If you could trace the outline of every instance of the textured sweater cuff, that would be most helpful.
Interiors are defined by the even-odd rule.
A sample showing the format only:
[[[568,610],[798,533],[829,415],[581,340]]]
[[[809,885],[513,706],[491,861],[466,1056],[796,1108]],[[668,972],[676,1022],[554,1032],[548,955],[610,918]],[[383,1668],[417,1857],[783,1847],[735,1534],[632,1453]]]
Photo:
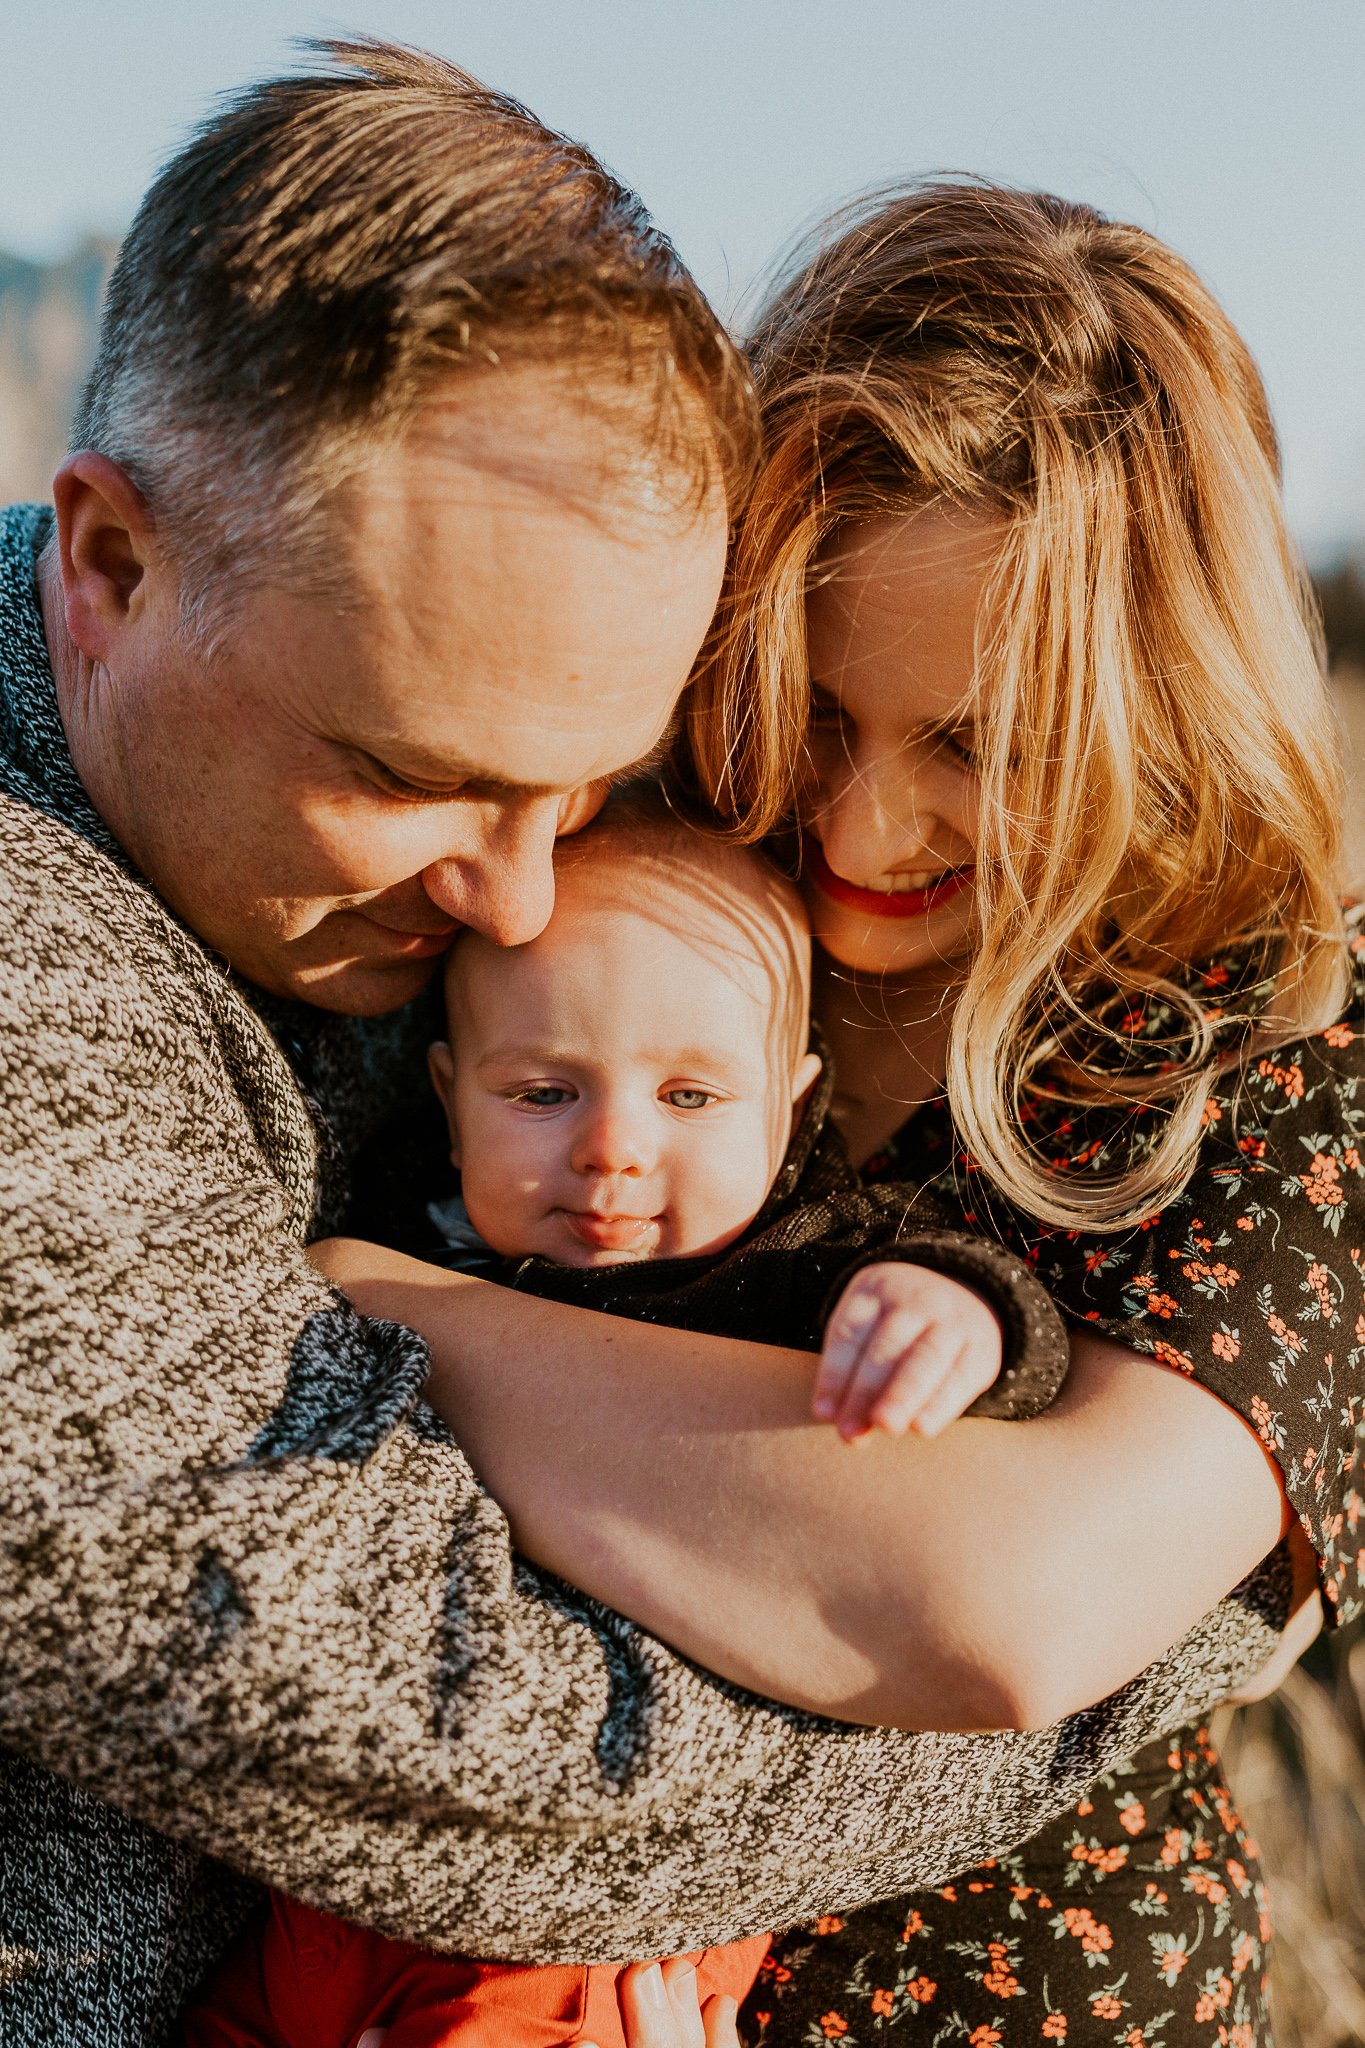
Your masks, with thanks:
[[[1066,1324],[1045,1288],[1022,1259],[990,1240],[946,1230],[931,1230],[868,1250],[847,1266],[827,1295],[821,1313],[821,1335],[840,1297],[856,1273],[878,1263],[901,1262],[938,1272],[970,1288],[993,1310],[1001,1325],[1003,1346],[1002,1367],[996,1379],[965,1411],[973,1416],[1022,1420],[1040,1414],[1052,1404],[1064,1383],[1070,1361]]]

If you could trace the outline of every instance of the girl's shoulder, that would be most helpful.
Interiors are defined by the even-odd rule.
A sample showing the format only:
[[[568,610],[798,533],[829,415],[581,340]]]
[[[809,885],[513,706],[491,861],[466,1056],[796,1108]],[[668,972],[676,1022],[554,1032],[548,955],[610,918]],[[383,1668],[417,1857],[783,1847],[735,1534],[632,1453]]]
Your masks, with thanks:
[[[1177,1196],[1135,1227],[1100,1233],[1047,1227],[1013,1211],[994,1194],[955,1139],[943,1104],[900,1134],[894,1165],[904,1179],[919,1176],[953,1201],[965,1225],[1001,1239],[1026,1256],[1067,1318],[1199,1381],[1244,1416],[1281,1468],[1287,1495],[1318,1556],[1324,1593],[1331,1610],[1345,1619],[1365,1608],[1365,1554],[1358,1532],[1365,1518],[1365,933],[1355,926],[1349,936],[1352,975],[1349,999],[1336,1021],[1231,1064],[1208,1091],[1194,1170]],[[1079,1112],[1049,1103],[1038,1108],[1031,1130],[1060,1173],[1121,1171],[1143,1144],[1145,1110]]]

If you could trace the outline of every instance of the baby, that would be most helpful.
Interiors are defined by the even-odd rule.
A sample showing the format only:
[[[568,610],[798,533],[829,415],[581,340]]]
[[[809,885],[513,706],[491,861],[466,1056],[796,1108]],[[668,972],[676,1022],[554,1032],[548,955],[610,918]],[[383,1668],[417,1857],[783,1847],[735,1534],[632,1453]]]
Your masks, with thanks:
[[[999,1247],[943,1230],[936,1212],[903,1187],[860,1188],[827,1117],[831,1081],[808,1037],[810,938],[796,890],[756,852],[694,831],[643,790],[559,847],[555,913],[538,939],[511,950],[466,933],[451,951],[445,984],[449,1038],[431,1048],[431,1074],[446,1114],[462,1196],[433,1210],[458,1258],[509,1285],[627,1316],[822,1352],[813,1411],[852,1441],[873,1427],[933,1433],[966,1409],[1019,1417],[1048,1405],[1066,1369],[1062,1323],[1027,1268]],[[614,1968],[542,1969],[441,1957],[336,1921],[277,1894],[264,1933],[232,1955],[186,2024],[186,2042],[204,2048],[355,2048],[368,2030],[385,2029],[385,2048],[463,2043],[512,2048],[590,2038],[600,2048],[622,2048]],[[701,1995],[744,1996],[765,1950],[762,1938],[696,1957]]]

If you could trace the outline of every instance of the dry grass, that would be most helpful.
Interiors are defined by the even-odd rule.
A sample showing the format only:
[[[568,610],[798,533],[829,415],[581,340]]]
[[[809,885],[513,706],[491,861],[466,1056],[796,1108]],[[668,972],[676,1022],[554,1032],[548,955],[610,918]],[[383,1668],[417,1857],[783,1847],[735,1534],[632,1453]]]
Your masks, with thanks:
[[[1237,1712],[1220,1731],[1236,1798],[1259,1845],[1270,1884],[1275,1931],[1271,1983],[1276,2048],[1342,2048],[1365,2042],[1365,1632],[1357,1626],[1332,1639],[1320,1638],[1276,1695]]]

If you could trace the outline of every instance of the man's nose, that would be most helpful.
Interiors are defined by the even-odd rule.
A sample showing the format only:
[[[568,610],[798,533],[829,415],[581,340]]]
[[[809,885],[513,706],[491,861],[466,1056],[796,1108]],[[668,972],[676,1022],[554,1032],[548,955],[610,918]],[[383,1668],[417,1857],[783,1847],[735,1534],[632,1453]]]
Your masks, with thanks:
[[[422,873],[423,886],[432,902],[445,913],[499,945],[514,946],[535,938],[547,924],[554,905],[553,849],[560,823],[561,801],[548,796],[501,806],[460,853],[432,862]]]
[[[655,1155],[643,1109],[615,1099],[591,1106],[581,1118],[571,1154],[571,1165],[575,1171],[586,1176],[639,1178],[652,1171]]]

